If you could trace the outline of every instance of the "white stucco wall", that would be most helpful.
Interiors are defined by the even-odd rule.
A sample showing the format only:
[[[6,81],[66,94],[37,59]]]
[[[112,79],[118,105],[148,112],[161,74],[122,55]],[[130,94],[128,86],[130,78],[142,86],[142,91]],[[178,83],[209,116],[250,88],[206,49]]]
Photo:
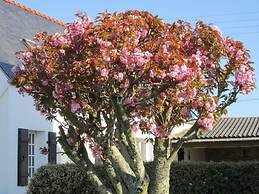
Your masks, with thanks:
[[[17,164],[18,142],[18,128],[23,128],[35,131],[36,135],[35,140],[37,141],[35,146],[36,156],[36,162],[35,164],[36,168],[43,164],[47,164],[48,157],[39,153],[39,147],[47,146],[48,135],[47,131],[52,131],[52,124],[45,119],[40,113],[36,111],[33,105],[34,104],[32,98],[28,96],[22,96],[18,94],[17,89],[13,86],[9,86],[8,90],[6,91],[4,95],[0,97],[0,116],[3,121],[4,122],[0,122],[1,137],[5,137],[0,143],[1,162],[0,169],[5,171],[0,173],[0,194],[25,194],[27,187],[17,187]]]
[[[8,175],[8,170],[6,167],[8,164],[8,162],[6,158],[5,157],[7,153],[7,151],[6,149],[8,145],[6,136],[7,138],[8,130],[8,122],[7,124],[8,116],[8,100],[7,90],[0,95],[0,132],[1,136],[0,147],[0,194],[6,194],[7,192],[7,188],[8,186],[6,178]],[[0,81],[0,86],[1,88],[3,82]],[[1,74],[0,76],[1,78]]]

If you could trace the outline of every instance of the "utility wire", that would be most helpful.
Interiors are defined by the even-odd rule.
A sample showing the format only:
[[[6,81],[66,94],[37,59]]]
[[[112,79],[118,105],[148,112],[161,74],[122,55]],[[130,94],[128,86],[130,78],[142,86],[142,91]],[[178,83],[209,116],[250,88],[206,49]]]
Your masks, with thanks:
[[[200,18],[204,18],[202,19],[209,18],[221,17],[228,16],[235,16],[244,15],[248,15],[259,14],[259,10],[255,11],[245,12],[238,12],[226,13],[211,15],[200,15],[200,16],[198,15],[196,16],[184,17],[190,20],[196,20]],[[174,19],[172,18],[166,18],[169,19]]]
[[[245,26],[232,26],[222,27],[222,29],[236,29],[236,28],[240,29],[241,27],[241,29],[244,28],[244,29],[251,28],[258,28],[259,26],[259,25],[247,25]]]
[[[259,101],[259,98],[252,98],[250,99],[242,99],[236,101],[238,102],[248,102]]]
[[[234,33],[236,32],[232,33],[231,32],[227,33],[224,33],[231,36],[232,35],[241,35],[254,34],[258,34],[259,32],[259,31],[253,31],[255,32],[250,31],[252,32],[240,32]]]
[[[220,20],[216,21],[218,20],[211,22],[214,23],[240,23],[241,21],[241,23],[245,22],[258,21],[259,21],[259,18],[252,18],[250,19],[239,19],[225,20]],[[209,19],[208,21],[210,21]]]

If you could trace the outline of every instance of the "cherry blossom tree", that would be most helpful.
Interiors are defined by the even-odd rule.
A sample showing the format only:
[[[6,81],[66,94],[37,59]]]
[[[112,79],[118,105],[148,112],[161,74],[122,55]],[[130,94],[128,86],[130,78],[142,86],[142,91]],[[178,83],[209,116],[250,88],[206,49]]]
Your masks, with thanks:
[[[78,19],[72,23],[66,25],[64,32],[51,35],[46,33],[38,33],[35,37],[36,44],[25,51],[18,54],[24,64],[19,71],[15,69],[16,77],[14,81],[22,94],[28,94],[34,98],[36,108],[50,120],[55,120],[59,114],[65,119],[60,124],[60,133],[58,139],[69,158],[86,172],[90,182],[95,186],[97,192],[103,194],[115,193],[169,194],[169,172],[172,161],[183,144],[203,132],[213,130],[213,126],[219,117],[226,112],[226,108],[237,100],[237,94],[249,94],[255,88],[254,70],[251,64],[249,53],[240,41],[236,41],[229,37],[224,37],[218,28],[199,22],[193,27],[190,23],[180,20],[170,24],[165,23],[158,17],[143,11],[129,11],[122,13],[101,13],[93,23],[84,14],[78,14]],[[148,175],[139,151],[134,133],[140,131],[146,134],[152,134],[154,146],[154,158],[152,170],[152,174]],[[173,145],[170,140],[170,135],[174,128],[192,120],[194,125]],[[90,160],[86,148],[86,142],[90,147],[93,155],[101,161],[106,175],[105,180],[96,173],[96,168]]]

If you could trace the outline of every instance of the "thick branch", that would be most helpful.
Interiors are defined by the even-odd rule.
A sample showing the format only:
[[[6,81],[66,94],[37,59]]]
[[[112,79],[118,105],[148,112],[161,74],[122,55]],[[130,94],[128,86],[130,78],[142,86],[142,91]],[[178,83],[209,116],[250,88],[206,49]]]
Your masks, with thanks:
[[[127,187],[127,188],[132,194],[135,193],[134,190],[136,191],[135,186],[136,178],[134,173],[129,165],[118,149],[115,145],[112,145],[107,151],[107,155],[110,160],[111,161],[113,166],[116,171],[117,174],[119,174],[124,183]]]
[[[147,173],[146,175],[144,164],[142,159],[140,153],[138,146],[136,142],[136,139],[133,134],[130,125],[127,115],[122,105],[119,101],[117,96],[113,96],[112,99],[114,109],[116,117],[120,127],[123,132],[122,134],[121,132],[121,138],[122,142],[126,148],[132,160],[132,166],[136,176],[137,180],[137,184],[138,190],[142,191],[143,189],[143,185],[148,181],[147,178]]]
[[[104,168],[109,178],[109,180],[113,187],[116,193],[117,194],[121,194],[128,193],[128,188],[127,190],[125,186],[123,186],[121,178],[117,172],[115,170],[113,166],[111,161],[107,158],[103,161],[104,167]]]
[[[194,138],[195,136],[196,138],[196,132],[199,128],[199,126],[197,122],[197,120],[192,127],[185,133],[185,135],[178,140],[173,147],[170,155],[168,159],[169,161],[173,161],[173,160],[175,157],[178,151],[182,146],[184,143]]]

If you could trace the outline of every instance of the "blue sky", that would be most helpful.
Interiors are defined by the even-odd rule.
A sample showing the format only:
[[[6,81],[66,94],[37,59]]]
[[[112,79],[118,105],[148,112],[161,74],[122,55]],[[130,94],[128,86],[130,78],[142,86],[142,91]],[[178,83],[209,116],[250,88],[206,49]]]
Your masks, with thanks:
[[[200,20],[216,25],[220,27],[224,35],[229,35],[235,39],[243,41],[245,45],[245,47],[251,51],[251,58],[255,63],[257,84],[258,88],[251,94],[247,96],[240,95],[238,102],[229,108],[229,116],[259,116],[259,38],[259,0],[253,0],[246,1],[240,0],[219,0],[215,1],[201,0],[185,0],[180,1],[166,0],[120,0],[100,0],[96,1],[78,0],[33,0],[16,0],[20,3],[37,10],[43,13],[56,18],[64,22],[72,22],[75,18],[74,13],[79,10],[86,12],[88,16],[92,19],[99,13],[107,10],[109,12],[130,10],[131,9],[146,10],[160,17],[165,21],[170,23],[180,18],[192,22]]]

